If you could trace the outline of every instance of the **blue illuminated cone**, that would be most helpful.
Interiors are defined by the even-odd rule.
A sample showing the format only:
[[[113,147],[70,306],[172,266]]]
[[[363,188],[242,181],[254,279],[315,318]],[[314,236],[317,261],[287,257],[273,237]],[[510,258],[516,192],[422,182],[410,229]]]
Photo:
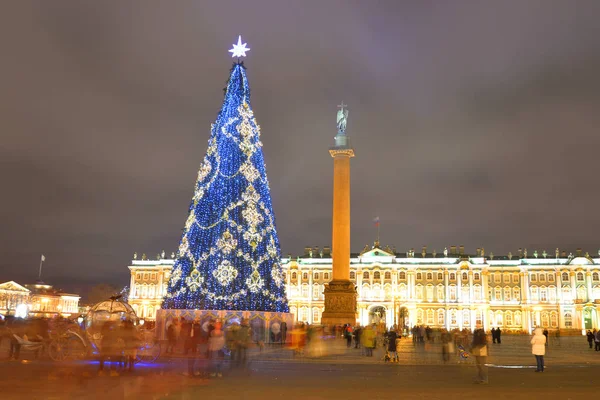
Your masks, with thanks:
[[[250,104],[250,92],[245,69],[242,63],[235,63],[232,68],[222,108],[212,128],[206,155],[199,170],[193,198],[162,308],[167,309],[236,310],[288,312],[288,308],[280,259],[280,249],[273,211],[260,138],[260,129],[256,122]]]

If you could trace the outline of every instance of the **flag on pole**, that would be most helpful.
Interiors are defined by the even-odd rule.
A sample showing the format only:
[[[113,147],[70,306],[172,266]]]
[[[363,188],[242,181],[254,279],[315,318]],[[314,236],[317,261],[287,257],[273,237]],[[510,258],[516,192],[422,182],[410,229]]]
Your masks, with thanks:
[[[42,253],[41,257],[41,261],[44,262],[45,261],[45,257]]]
[[[375,226],[379,227],[380,222],[380,218],[378,216],[374,218],[373,221],[375,225]]]

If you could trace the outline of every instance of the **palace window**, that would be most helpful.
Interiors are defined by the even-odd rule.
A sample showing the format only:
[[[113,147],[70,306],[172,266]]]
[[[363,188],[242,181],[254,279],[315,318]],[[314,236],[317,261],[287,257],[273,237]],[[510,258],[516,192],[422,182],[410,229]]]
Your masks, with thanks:
[[[562,293],[563,301],[568,302],[572,301],[572,293],[571,288],[567,286],[563,286],[562,289]]]
[[[152,273],[151,275],[151,279],[154,280],[156,279],[156,273]]]
[[[402,300],[406,300],[407,298],[407,288],[405,284],[400,284],[399,291],[400,295],[400,299]]]
[[[422,325],[423,323],[423,311],[422,309],[418,309],[417,312],[417,323],[418,325]]]
[[[462,319],[463,327],[469,327],[470,325],[470,311],[468,310],[463,310],[462,315]]]
[[[437,274],[437,280],[441,280],[439,281],[443,280],[443,273],[439,272]]]
[[[308,285],[304,284],[303,283],[301,290],[301,296],[306,299],[307,298],[309,297],[309,289]],[[305,320],[306,319],[302,320],[305,321]]]
[[[512,283],[514,284],[518,284],[519,282],[519,274],[517,273],[513,274],[512,275]]]
[[[592,280],[594,281],[598,281],[600,280],[600,276],[598,272],[594,272],[592,275]]]
[[[493,274],[494,279],[494,283],[500,283],[501,281],[501,277],[500,273],[497,273]]]
[[[437,288],[437,298],[438,302],[442,302],[444,299],[444,286],[442,285],[438,285]]]
[[[313,285],[313,300],[318,300],[320,295],[320,288],[318,284],[314,284],[316,285]]]
[[[580,299],[584,299],[587,297],[586,294],[586,288],[582,285],[581,285],[577,287],[577,298]]]
[[[374,280],[380,280],[381,278],[380,273],[379,271],[375,271],[374,274]]]
[[[462,279],[463,281],[467,281],[468,279],[468,274],[467,272],[463,272],[462,275]]]
[[[421,272],[417,272],[416,277],[417,280],[421,280],[422,278],[422,274]]]
[[[392,292],[391,285],[387,284],[386,284],[384,288],[384,299],[387,300],[391,300],[392,298]]]
[[[518,287],[513,287],[513,298],[514,300],[519,301],[520,299],[520,288]]]
[[[302,280],[308,280],[308,272],[307,274],[306,272],[302,274]]]
[[[154,298],[155,290],[155,289],[154,285],[150,285],[149,290],[148,297],[150,298]]]
[[[521,311],[516,311],[514,314],[514,324],[517,326],[521,326],[522,324],[522,316]]]
[[[313,308],[313,323],[319,323],[320,319],[320,312],[318,308]]]
[[[497,326],[503,326],[503,315],[502,311],[496,311],[495,318]]]
[[[142,277],[141,273],[137,272],[139,273],[136,273],[136,280],[141,280],[141,275]]]
[[[505,283],[509,283],[511,278],[510,274],[505,272],[503,275],[503,282]]]
[[[369,279],[369,273],[368,271],[364,271],[363,274],[363,279]]]
[[[292,281],[293,280],[296,280],[297,278],[297,273],[295,272],[293,272],[291,276]]]
[[[356,277],[356,275],[354,271],[351,271],[350,274],[350,279],[354,280]]]
[[[543,302],[547,302],[548,300],[548,292],[546,287],[541,287],[540,290],[540,301]]]
[[[316,271],[313,275],[313,279],[316,280],[320,279],[319,278],[319,273],[316,273]]]
[[[569,274],[567,272],[563,272],[561,275],[561,278],[563,282],[568,282],[569,280]]]
[[[568,312],[564,314],[564,318],[565,328],[569,329],[572,328],[572,314],[569,312]]]
[[[504,294],[504,300],[506,301],[510,301],[511,299],[511,288],[507,286],[503,288]]]
[[[469,300],[470,296],[470,290],[468,286],[462,286],[461,289],[461,302],[466,303],[467,303],[471,300]]]
[[[505,314],[505,324],[508,326],[512,326],[513,324],[513,315],[511,311],[506,311]]]
[[[456,274],[453,272],[452,271],[449,275],[449,279],[452,281],[455,281],[456,279]]]
[[[546,280],[546,274],[542,273],[540,273],[539,276],[539,281],[541,282],[545,282]]]
[[[433,300],[433,296],[434,292],[433,289],[433,285],[430,284],[426,286],[426,293],[427,301],[432,302]],[[433,320],[433,317],[432,318]]]
[[[379,284],[374,284],[372,292],[372,298],[376,300],[381,300],[381,294],[382,296],[381,287]]]
[[[363,284],[363,291],[362,289],[363,294],[363,298],[368,299],[372,298],[371,297],[371,292],[369,288],[369,285],[365,284],[364,286]]]
[[[537,274],[533,273],[530,276],[530,282],[537,282]]]
[[[406,272],[404,271],[400,271],[398,274],[398,279],[401,280],[406,280]]]
[[[434,323],[434,312],[432,309],[428,309],[426,313],[427,318],[426,323],[429,325],[433,325]]]
[[[502,292],[500,287],[498,286],[497,285],[494,289],[495,300],[497,301],[501,301],[502,299]]]
[[[387,280],[391,280],[391,272],[387,271],[384,274],[384,279]]]
[[[439,326],[444,326],[445,324],[445,312],[443,309],[439,309],[437,312],[437,322]]]
[[[548,289],[548,295],[549,301],[553,303],[556,302],[556,287],[554,286],[550,286]]]
[[[545,312],[545,311],[541,313],[541,323],[542,327],[546,328],[549,327],[550,322],[549,320],[549,316],[548,312]]]
[[[423,300],[423,286],[421,285],[416,285],[415,290],[416,292],[416,296],[417,300]]]
[[[429,271],[426,275],[426,279],[429,281],[433,280],[433,274],[430,272]]]
[[[480,310],[476,310],[475,313],[475,324],[478,325],[483,325],[483,312]]]
[[[148,275],[148,273],[144,273],[144,280],[148,280],[149,273]]]
[[[453,309],[451,310],[450,311],[450,325],[455,326],[457,325],[457,310]]]
[[[594,299],[600,299],[600,286],[597,285],[593,287],[593,293]]]
[[[474,279],[475,281],[479,281],[480,279],[480,273],[476,272],[474,274]]]
[[[548,280],[549,282],[553,282],[555,281],[555,277],[553,273],[549,273],[551,274],[548,274]]]
[[[578,272],[576,275],[577,282],[578,281],[583,281],[584,279],[584,274],[582,272]]]
[[[329,280],[329,274],[327,271],[325,274],[324,272],[324,278],[322,279],[326,280]]]
[[[473,286],[474,301],[476,301],[477,302],[482,300],[482,288],[481,286],[476,284],[476,285]]]
[[[456,301],[457,295],[457,287],[454,285],[450,285],[449,288],[449,300],[452,301]]]
[[[307,322],[308,320],[308,308],[306,307],[302,307],[300,308],[299,317],[299,321],[302,322]]]
[[[539,299],[539,295],[538,288],[535,286],[533,286],[530,288],[531,298],[533,301],[538,301]]]
[[[557,328],[558,326],[558,316],[557,312],[553,311],[550,314],[550,324],[552,328]]]

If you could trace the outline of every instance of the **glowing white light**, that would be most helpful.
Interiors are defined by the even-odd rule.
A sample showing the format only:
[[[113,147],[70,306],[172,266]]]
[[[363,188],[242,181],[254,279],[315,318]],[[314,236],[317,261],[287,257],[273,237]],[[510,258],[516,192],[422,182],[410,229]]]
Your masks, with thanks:
[[[232,53],[232,57],[246,57],[246,52],[250,50],[251,49],[246,47],[247,43],[242,43],[241,38],[241,34],[238,38],[238,40],[237,44],[233,44],[233,48],[228,51]]]
[[[26,318],[28,313],[27,305],[25,304],[19,304],[16,308],[15,313],[15,317],[22,318]]]

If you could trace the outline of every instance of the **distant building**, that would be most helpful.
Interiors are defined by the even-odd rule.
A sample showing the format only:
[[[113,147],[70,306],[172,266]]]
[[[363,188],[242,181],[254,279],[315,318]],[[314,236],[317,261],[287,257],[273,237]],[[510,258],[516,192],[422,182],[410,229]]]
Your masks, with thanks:
[[[374,322],[384,322],[387,326],[398,325],[403,326],[426,325],[451,329],[474,328],[479,322],[487,329],[494,327],[515,331],[529,331],[538,326],[547,328],[577,331],[599,327],[600,305],[600,258],[593,258],[579,250],[576,255],[538,253],[501,256],[486,255],[481,248],[473,255],[466,255],[462,246],[452,246],[451,250],[439,253],[415,252],[398,253],[388,247],[383,249],[377,244],[367,247],[360,253],[351,255],[350,278],[356,285],[358,296],[358,323],[364,325]],[[332,259],[328,248],[307,248],[303,256],[282,259],[290,310],[298,321],[319,324],[324,307],[323,286],[331,280]],[[153,319],[164,294],[174,259],[133,260],[131,266],[130,303],[141,318]]]
[[[30,290],[23,286],[13,281],[9,281],[0,284],[0,314],[5,315],[16,315],[17,310],[21,310],[23,306],[27,306],[29,300]]]
[[[24,286],[30,290],[29,307],[29,316],[38,317],[53,317],[59,315],[64,317],[79,316],[79,304],[80,296],[63,292],[52,287],[52,286],[39,281],[35,284],[28,284]]]

